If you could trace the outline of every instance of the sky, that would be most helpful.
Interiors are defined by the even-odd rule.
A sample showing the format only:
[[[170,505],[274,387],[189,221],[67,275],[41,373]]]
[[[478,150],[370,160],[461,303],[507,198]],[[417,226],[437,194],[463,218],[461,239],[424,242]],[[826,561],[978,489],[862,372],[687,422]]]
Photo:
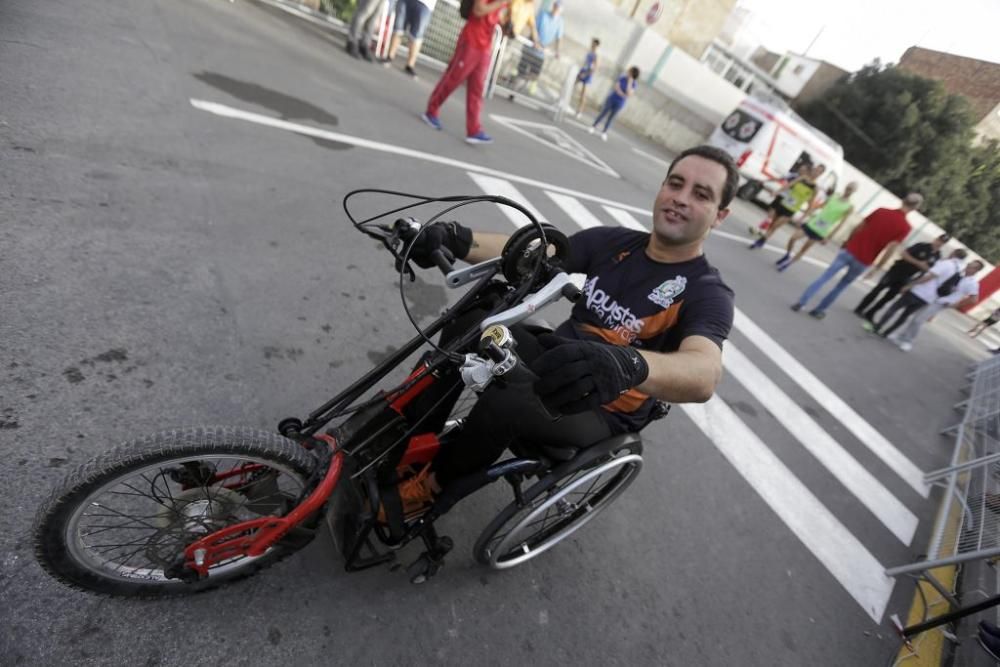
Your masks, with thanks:
[[[745,30],[758,43],[773,51],[808,52],[808,56],[828,61],[848,71],[854,71],[877,57],[884,63],[897,62],[907,47],[917,46],[1000,63],[1000,0],[806,0],[738,0],[737,6],[750,9],[755,17]]]

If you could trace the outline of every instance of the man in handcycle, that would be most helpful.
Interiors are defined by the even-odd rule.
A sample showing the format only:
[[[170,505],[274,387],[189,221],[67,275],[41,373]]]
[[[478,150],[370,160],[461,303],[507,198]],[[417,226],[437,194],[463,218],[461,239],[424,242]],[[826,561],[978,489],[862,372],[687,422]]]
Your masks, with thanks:
[[[738,168],[723,150],[699,145],[676,156],[654,201],[651,233],[611,227],[588,228],[571,236],[568,272],[586,274],[583,296],[574,306],[570,318],[549,334],[521,325],[513,327],[518,355],[538,377],[533,393],[495,385],[489,386],[466,417],[460,437],[443,442],[441,451],[430,465],[397,486],[405,517],[419,516],[451,482],[489,466],[515,441],[555,447],[584,448],[618,434],[640,431],[656,416],[657,403],[707,402],[722,376],[721,349],[733,323],[733,293],[704,255],[703,244],[711,229],[723,223],[738,185]],[[499,256],[509,236],[501,234],[474,232],[454,221],[429,226],[410,250],[410,258],[422,268],[434,267],[433,251],[445,249],[455,258],[474,264]]]

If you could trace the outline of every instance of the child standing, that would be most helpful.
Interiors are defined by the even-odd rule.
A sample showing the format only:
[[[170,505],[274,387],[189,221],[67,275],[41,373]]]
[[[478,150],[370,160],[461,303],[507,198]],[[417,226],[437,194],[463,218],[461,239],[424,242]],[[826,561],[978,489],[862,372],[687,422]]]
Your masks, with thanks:
[[[593,37],[590,50],[586,55],[584,64],[579,71],[574,85],[580,84],[580,94],[576,116],[578,119],[582,116],[585,100],[585,95],[586,87],[591,83],[593,74],[596,70],[598,66],[598,57],[597,50],[601,42]]]
[[[592,135],[602,120],[606,118],[601,138],[606,142],[608,137],[607,133],[614,118],[624,106],[628,97],[633,95],[637,86],[637,82],[640,72],[637,67],[633,66],[616,81],[611,93],[607,97],[601,112],[589,130]]]

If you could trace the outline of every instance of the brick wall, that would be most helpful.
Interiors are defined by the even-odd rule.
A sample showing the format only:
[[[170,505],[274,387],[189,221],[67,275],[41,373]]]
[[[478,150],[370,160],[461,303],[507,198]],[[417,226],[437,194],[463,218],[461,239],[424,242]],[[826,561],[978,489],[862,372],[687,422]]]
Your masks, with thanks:
[[[939,81],[949,93],[963,95],[969,100],[976,123],[982,120],[1000,103],[1000,64],[955,55],[912,46],[903,55],[898,65],[903,70],[931,79]]]

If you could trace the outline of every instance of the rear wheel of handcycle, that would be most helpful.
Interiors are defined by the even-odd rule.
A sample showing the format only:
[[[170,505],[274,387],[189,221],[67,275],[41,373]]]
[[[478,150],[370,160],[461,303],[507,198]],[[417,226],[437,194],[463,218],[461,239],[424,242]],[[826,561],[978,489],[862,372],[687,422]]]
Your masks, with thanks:
[[[315,459],[297,443],[272,433],[245,428],[199,427],[161,432],[125,443],[78,468],[50,495],[37,514],[34,533],[36,558],[47,572],[68,585],[102,594],[151,598],[198,592],[246,577],[282,559],[306,543],[284,539],[257,557],[239,556],[212,566],[206,578],[188,583],[167,575],[176,572],[188,544],[224,527],[255,518],[286,515],[294,506],[316,467]]]
[[[642,466],[642,443],[638,435],[630,434],[612,438],[581,451],[571,460],[556,466],[523,493],[524,505],[513,502],[503,509],[484,530],[473,547],[476,561],[496,569],[506,569],[522,564],[546,551],[568,537],[599,514],[633,482]]]

